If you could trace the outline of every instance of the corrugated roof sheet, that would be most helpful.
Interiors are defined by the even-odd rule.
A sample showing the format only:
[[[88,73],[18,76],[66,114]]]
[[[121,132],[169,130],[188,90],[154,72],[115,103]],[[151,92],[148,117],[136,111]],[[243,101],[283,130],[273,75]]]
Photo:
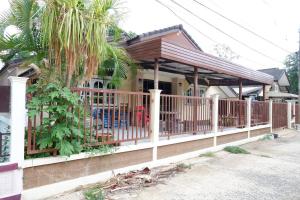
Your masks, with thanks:
[[[270,68],[266,69],[257,70],[259,71],[270,75],[273,76],[275,81],[278,81],[281,77],[286,71],[284,69],[274,68]]]

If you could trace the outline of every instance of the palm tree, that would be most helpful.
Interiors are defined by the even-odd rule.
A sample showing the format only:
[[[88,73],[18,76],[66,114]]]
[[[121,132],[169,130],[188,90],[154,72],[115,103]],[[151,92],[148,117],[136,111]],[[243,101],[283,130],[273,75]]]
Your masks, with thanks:
[[[117,42],[112,41],[108,41],[108,34],[110,29],[117,29],[117,23],[120,18],[119,10],[117,9],[118,1],[114,0],[92,0],[88,1],[80,0],[45,0],[46,6],[43,14],[41,30],[42,30],[43,45],[49,46],[49,53],[50,63],[54,65],[58,73],[64,80],[67,87],[77,84],[89,79],[96,74],[101,66],[107,69],[113,69],[113,79],[123,78],[126,73],[125,66],[131,61],[123,48],[119,47]],[[109,67],[107,64],[113,62],[113,65]]]
[[[18,59],[23,61],[23,64],[27,64],[27,65],[32,63],[39,64],[42,59],[46,56],[46,51],[42,48],[41,44],[39,26],[39,18],[41,15],[41,10],[35,0],[15,0],[10,2],[10,10],[0,15],[0,22],[1,20],[0,29],[0,59],[5,63]],[[13,26],[19,33],[12,35],[4,35],[4,30],[9,26]]]

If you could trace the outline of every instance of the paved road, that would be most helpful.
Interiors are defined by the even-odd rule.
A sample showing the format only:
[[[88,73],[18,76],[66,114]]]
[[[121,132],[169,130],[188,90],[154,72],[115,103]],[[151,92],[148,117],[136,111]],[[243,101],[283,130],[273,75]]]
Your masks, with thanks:
[[[184,174],[180,174],[175,177],[168,180],[167,184],[144,189],[129,199],[150,200],[198,200],[202,199],[207,200],[232,200],[236,199],[251,200],[268,200],[272,199],[277,200],[291,200],[300,199],[300,133],[295,131],[287,130],[281,132],[281,138],[276,140],[260,141],[244,145],[243,147],[252,153],[249,155],[237,155],[220,152],[216,154],[216,157],[204,159],[200,158],[192,159],[185,162],[189,162],[194,163],[191,170]]]

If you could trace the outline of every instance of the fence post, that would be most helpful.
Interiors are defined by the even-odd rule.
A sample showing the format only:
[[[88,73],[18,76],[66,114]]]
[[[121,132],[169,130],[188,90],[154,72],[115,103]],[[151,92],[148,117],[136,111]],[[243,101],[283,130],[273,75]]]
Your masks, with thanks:
[[[272,113],[273,105],[272,107],[273,103],[273,101],[271,98],[269,101],[269,121],[271,134],[273,132],[272,130],[273,126],[272,128],[273,121],[272,123],[273,113],[272,115],[273,111]]]
[[[153,145],[153,154],[152,158],[154,162],[155,161],[157,160],[157,147],[159,139],[159,127],[160,109],[160,96],[161,90],[155,89],[151,89],[150,91],[149,89],[150,95],[150,129],[151,141]]]
[[[250,134],[251,120],[251,98],[246,98],[246,110],[247,108],[246,113],[247,118],[245,119],[247,119],[246,124],[246,126],[248,130],[248,138],[250,138]]]
[[[8,79],[10,80],[11,86],[11,98],[10,103],[11,111],[10,130],[11,134],[10,147],[10,162],[13,162],[18,163],[18,167],[23,167],[24,161],[25,128],[26,118],[26,83],[28,78],[20,77],[16,77],[10,76]]]
[[[287,101],[287,126],[290,130],[291,128],[291,124],[292,122],[291,123],[292,119],[291,117],[292,111],[292,102],[288,100]]]
[[[218,145],[217,144],[217,141],[216,134],[218,131],[218,112],[219,96],[220,95],[217,94],[213,95],[212,100],[212,126],[213,124],[212,130],[214,134],[214,146]]]

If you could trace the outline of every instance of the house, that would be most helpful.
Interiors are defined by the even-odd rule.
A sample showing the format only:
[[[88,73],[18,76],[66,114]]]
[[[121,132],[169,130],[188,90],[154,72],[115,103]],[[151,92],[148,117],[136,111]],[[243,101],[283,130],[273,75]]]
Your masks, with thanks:
[[[265,99],[272,99],[275,101],[282,101],[294,99],[297,99],[298,97],[297,95],[290,93],[289,94],[289,89],[290,85],[286,71],[284,69],[274,68],[270,68],[266,69],[257,70],[259,71],[270,75],[274,77],[274,81],[272,85],[267,85],[265,86],[266,92],[265,90],[266,95]],[[254,87],[244,87],[242,96],[245,98],[250,97],[257,100],[262,100],[263,98],[263,87],[261,86],[258,86]],[[236,88],[235,91],[239,91]]]
[[[128,40],[124,45],[131,57],[135,59],[139,65],[138,73],[133,77],[129,75],[128,79],[123,81],[122,86],[117,89],[122,90],[142,92],[147,92],[155,86],[155,66],[159,65],[157,87],[162,90],[162,94],[182,95],[191,96],[211,97],[215,94],[220,95],[220,98],[229,98],[236,99],[240,96],[229,86],[235,85],[239,86],[244,85],[259,85],[265,81],[271,84],[273,78],[263,73],[248,69],[220,58],[204,53],[201,48],[184,29],[182,25],[178,25],[145,33]],[[109,78],[104,81],[95,76],[87,85],[90,87],[109,89]],[[248,70],[255,74],[255,76],[247,75]],[[196,75],[198,80],[195,87],[195,79]],[[197,60],[201,60],[200,64]]]
[[[168,94],[194,96],[209,97],[215,94],[219,94],[221,98],[230,98],[235,99],[239,97],[233,89],[227,86],[257,85],[266,84],[271,84],[273,78],[263,73],[254,71],[220,58],[204,53],[201,48],[185,30],[182,25],[178,25],[153,31],[139,35],[131,39],[124,34],[121,45],[125,47],[132,58],[136,60],[139,67],[136,75],[129,74],[127,79],[123,81],[119,90],[135,91],[140,92],[147,92],[155,86],[154,70],[156,65],[160,65],[158,75],[158,88],[162,90],[162,94]],[[38,69],[31,66],[24,68],[19,67],[20,61],[9,63],[0,70],[0,85],[8,84],[7,77],[12,75],[34,77],[38,76]],[[117,89],[110,82],[110,77],[101,78],[94,76],[90,81],[85,84],[85,87],[107,89]],[[194,80],[197,76],[197,82]],[[254,76],[248,74],[253,74]]]

